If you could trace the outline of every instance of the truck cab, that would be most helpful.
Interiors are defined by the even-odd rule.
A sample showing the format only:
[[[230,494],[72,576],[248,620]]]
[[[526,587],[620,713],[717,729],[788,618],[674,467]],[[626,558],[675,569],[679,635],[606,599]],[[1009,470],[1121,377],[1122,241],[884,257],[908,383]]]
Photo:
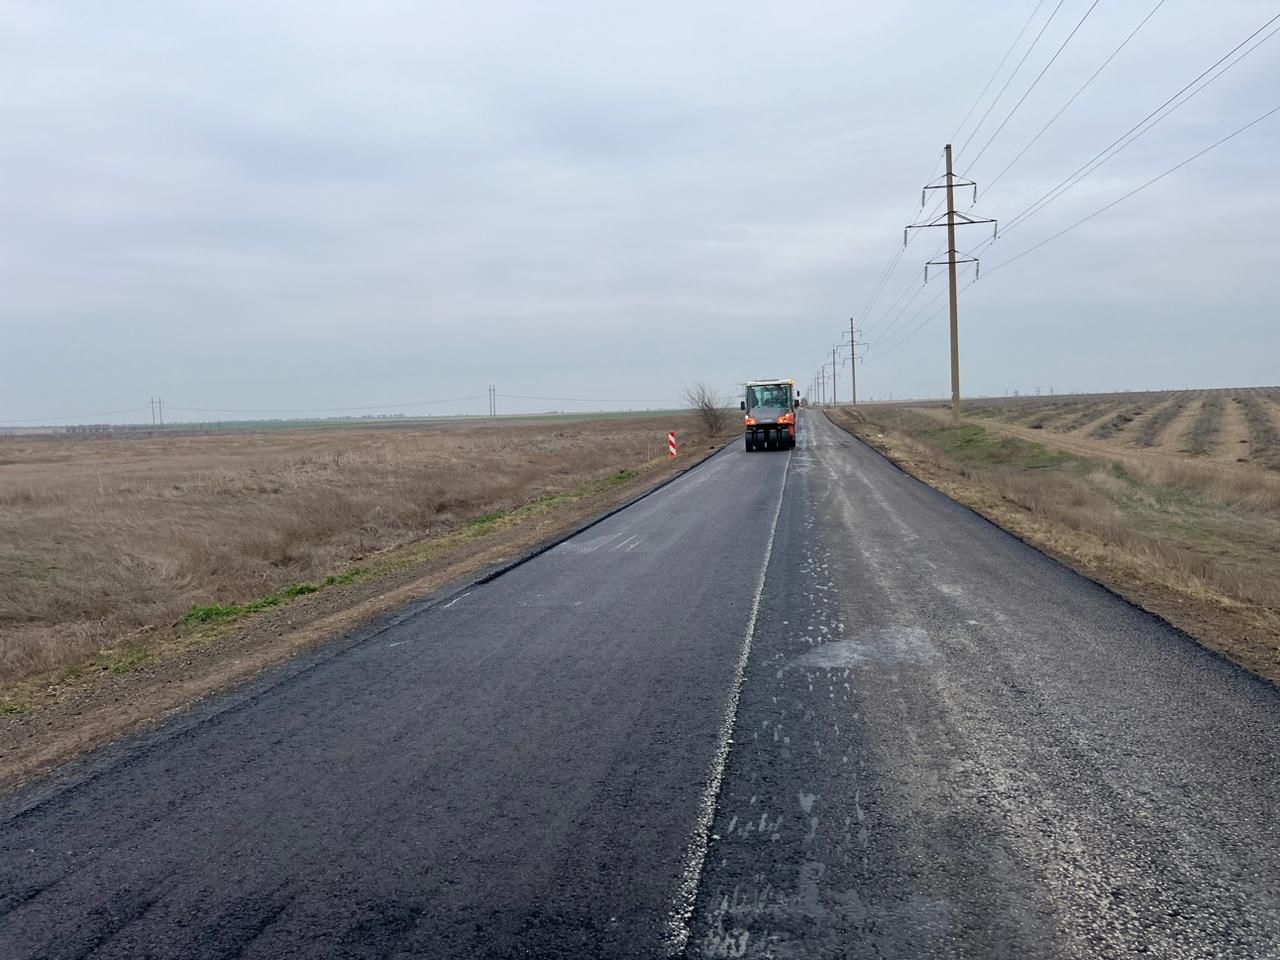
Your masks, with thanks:
[[[797,410],[800,404],[800,397],[793,380],[781,379],[749,381],[745,386],[745,397],[740,405],[744,413],[745,447],[746,451],[788,449],[795,446],[797,433]]]

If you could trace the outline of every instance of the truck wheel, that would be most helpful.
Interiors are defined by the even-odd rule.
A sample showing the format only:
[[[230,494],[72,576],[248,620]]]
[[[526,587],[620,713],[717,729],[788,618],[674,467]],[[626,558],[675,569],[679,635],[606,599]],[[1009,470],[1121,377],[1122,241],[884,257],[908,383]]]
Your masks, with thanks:
[[[745,434],[745,448],[746,452],[752,452],[755,447],[753,434],[749,432]]]
[[[777,449],[777,433],[771,430],[767,435],[766,445],[768,450],[773,451]]]

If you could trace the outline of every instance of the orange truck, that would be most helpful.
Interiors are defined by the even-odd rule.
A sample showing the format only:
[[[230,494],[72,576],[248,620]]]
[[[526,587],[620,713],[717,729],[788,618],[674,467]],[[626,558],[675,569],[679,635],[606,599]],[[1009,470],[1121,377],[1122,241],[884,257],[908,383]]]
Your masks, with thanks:
[[[745,385],[745,398],[740,405],[745,414],[745,449],[749,452],[756,450],[779,450],[793,448],[796,443],[798,422],[797,411],[800,404],[800,397],[794,380],[782,379],[752,380]]]

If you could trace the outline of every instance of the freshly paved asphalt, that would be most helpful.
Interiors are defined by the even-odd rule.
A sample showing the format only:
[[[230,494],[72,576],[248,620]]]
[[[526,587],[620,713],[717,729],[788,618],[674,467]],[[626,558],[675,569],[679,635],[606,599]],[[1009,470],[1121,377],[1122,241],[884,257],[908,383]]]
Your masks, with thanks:
[[[713,843],[701,879],[691,955],[750,957],[1280,958],[1280,692],[1031,549],[896,468],[824,420],[818,420],[793,458],[715,821]]]
[[[812,413],[793,453],[726,452],[656,494],[488,584],[410,609],[381,631],[270,675],[0,802],[0,957],[477,957],[1081,957],[1280,957],[1280,693],[1048,560],[913,480]]]

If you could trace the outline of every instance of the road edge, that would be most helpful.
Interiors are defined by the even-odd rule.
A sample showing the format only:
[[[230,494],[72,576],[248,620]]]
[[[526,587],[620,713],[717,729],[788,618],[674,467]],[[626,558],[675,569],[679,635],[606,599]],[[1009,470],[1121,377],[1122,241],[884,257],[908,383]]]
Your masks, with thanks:
[[[321,641],[311,648],[283,654],[279,659],[216,690],[166,710],[86,750],[70,753],[53,765],[14,782],[0,785],[0,824],[28,814],[68,790],[88,782],[117,764],[132,762],[163,742],[191,731],[265,695],[278,684],[291,680],[474,588],[493,581],[662,490],[732,448],[735,437],[730,437],[725,443],[652,486],[549,537],[518,556],[444,584],[424,596],[377,613],[358,626]]]
[[[824,409],[823,414],[828,422],[901,473],[947,499],[1005,535],[1032,549],[1049,560],[1088,581],[1139,613],[1170,629],[1203,652],[1230,665],[1271,686],[1280,688],[1280,682],[1254,670],[1234,659],[1226,653],[1203,642],[1193,633],[1114,586],[1099,579],[1086,569],[1064,556],[1010,529],[975,507],[956,498],[913,472],[885,451],[868,442],[846,426],[836,421]]]

